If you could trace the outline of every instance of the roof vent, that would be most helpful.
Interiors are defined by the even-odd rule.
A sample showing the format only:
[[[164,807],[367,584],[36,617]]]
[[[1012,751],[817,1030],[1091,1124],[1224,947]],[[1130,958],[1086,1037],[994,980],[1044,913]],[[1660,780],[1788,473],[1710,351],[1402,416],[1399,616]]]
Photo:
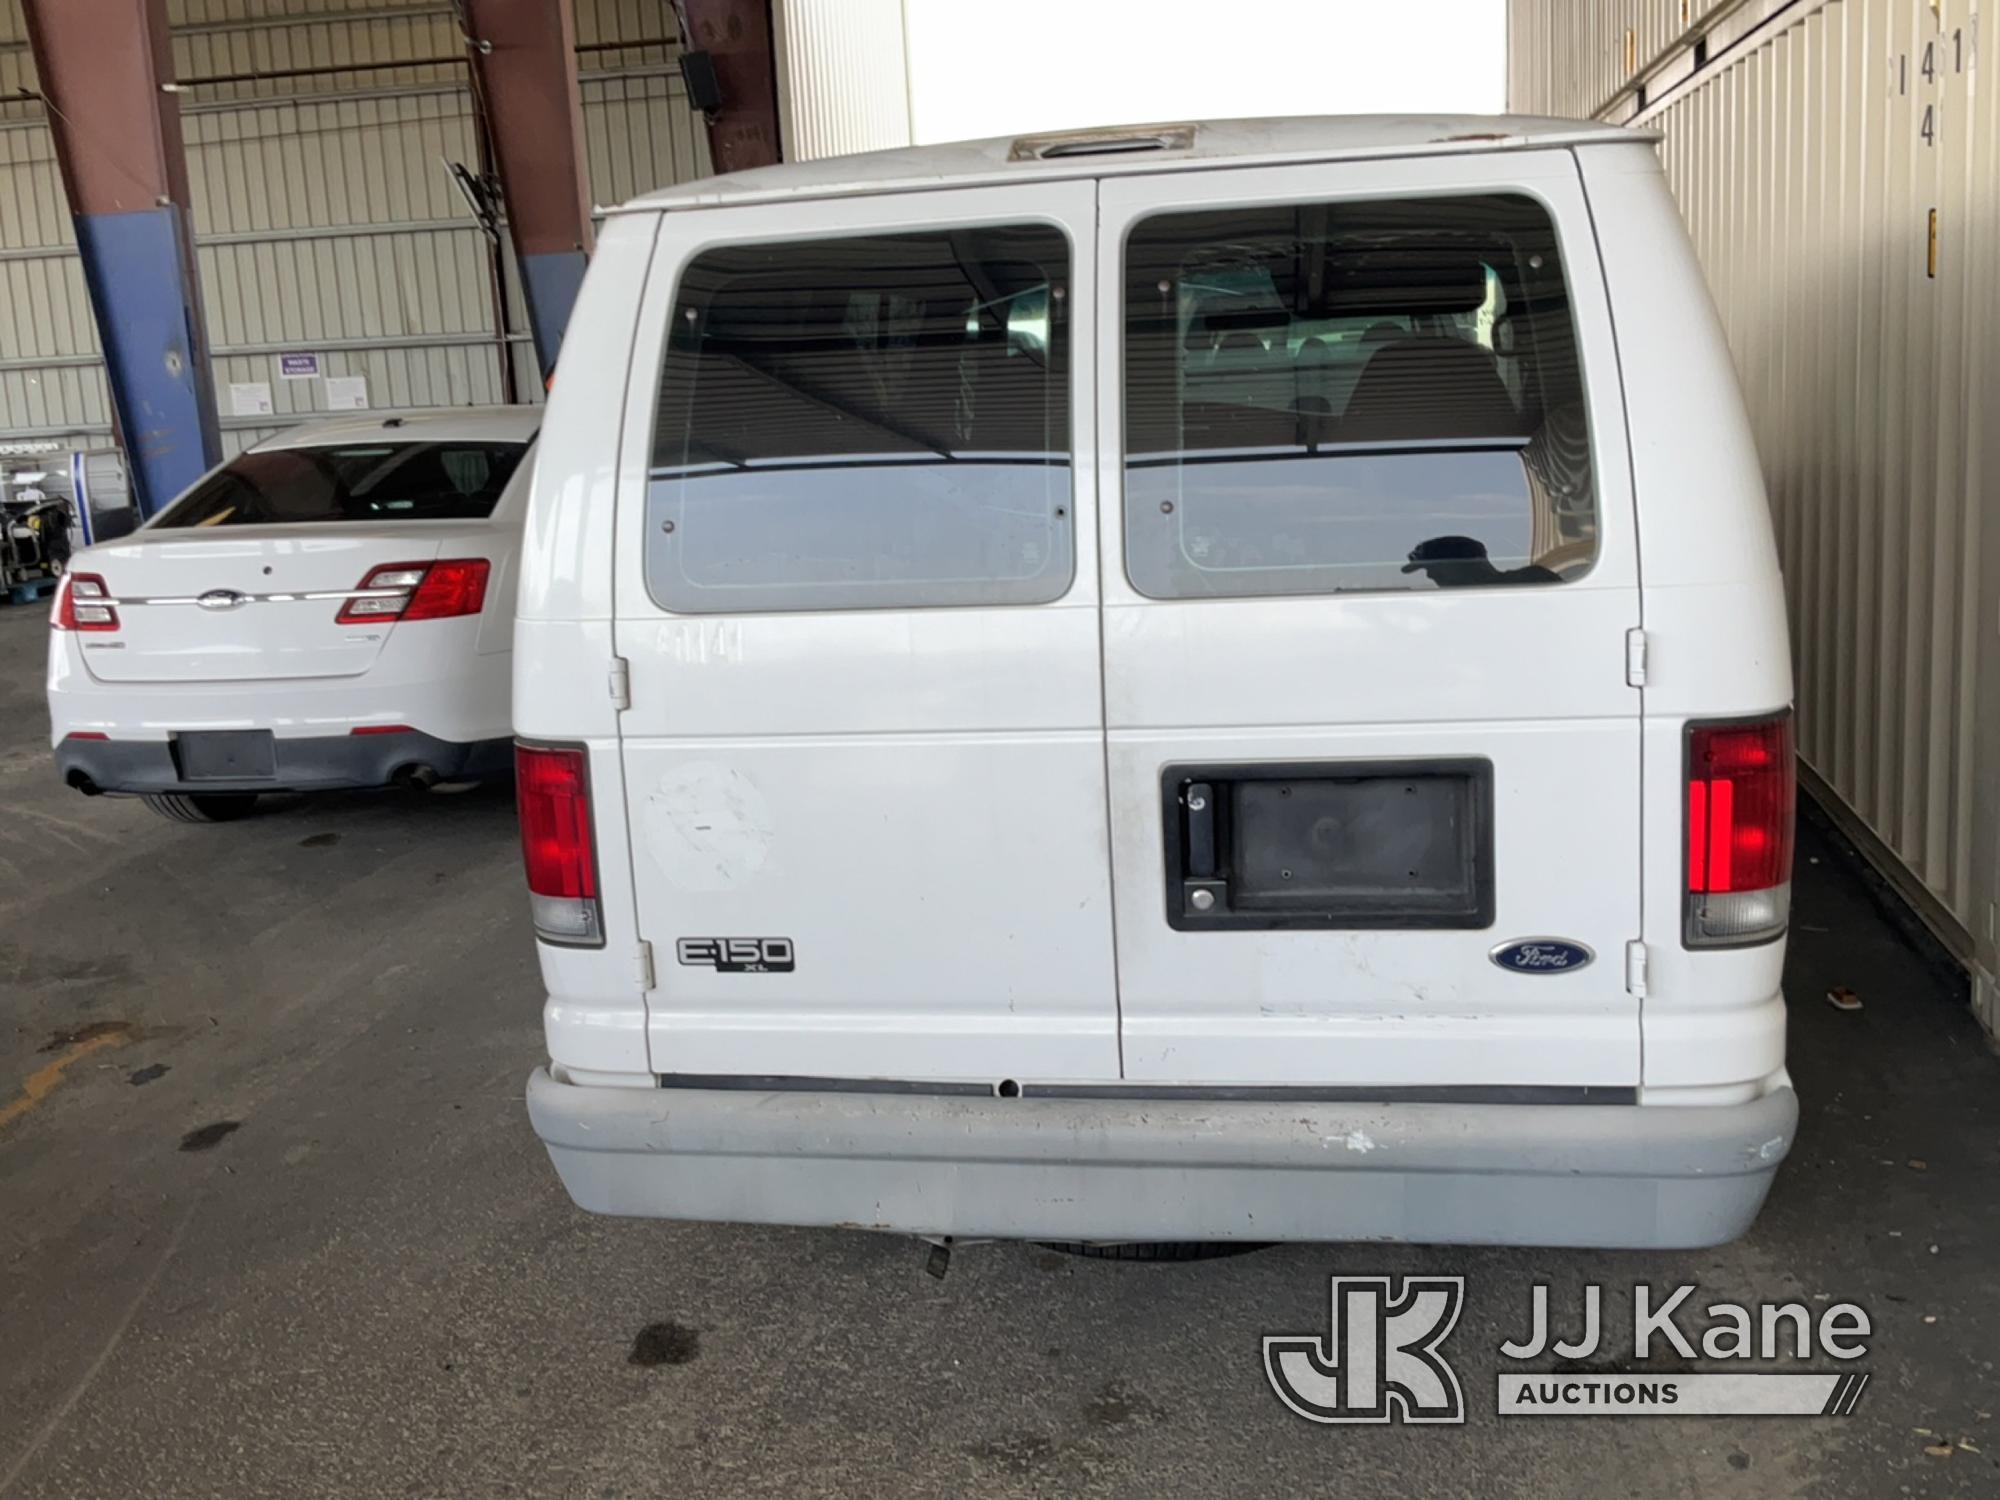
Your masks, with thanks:
[[[1190,124],[1106,129],[1022,137],[1014,142],[1009,154],[1009,161],[1056,160],[1095,156],[1125,155],[1191,149],[1196,128]]]

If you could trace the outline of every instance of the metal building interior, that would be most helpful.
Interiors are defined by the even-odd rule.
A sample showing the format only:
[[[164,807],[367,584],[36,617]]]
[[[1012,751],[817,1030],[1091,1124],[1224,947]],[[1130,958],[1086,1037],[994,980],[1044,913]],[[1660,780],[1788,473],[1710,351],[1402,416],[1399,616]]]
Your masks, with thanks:
[[[1551,1495],[1991,1495],[1996,1471],[2000,1099],[1991,1031],[2000,1030],[2000,490],[2000,89],[1979,86],[1996,0],[1491,0],[1508,11],[1508,108],[1651,128],[1729,337],[1761,454],[1787,582],[1803,784],[1824,815],[1801,826],[1785,983],[1801,1132],[1751,1238],[1700,1252],[1532,1252],[1489,1246],[1287,1244],[1190,1266],[1124,1267],[1018,1241],[969,1246],[935,1282],[911,1242],[881,1233],[608,1219],[573,1211],[522,1115],[521,1071],[543,1039],[512,795],[298,797],[224,841],[84,802],[50,771],[43,609],[0,608],[0,1496],[329,1494],[1229,1494],[1255,1490]],[[211,465],[316,415],[541,402],[602,207],[713,172],[908,143],[904,0],[0,0],[0,486],[62,465],[148,514]],[[1462,1277],[1468,1296],[1452,1340],[1469,1391],[1492,1386],[1535,1293],[1568,1310],[1602,1286],[1699,1284],[1701,1299],[1857,1300],[1875,1315],[1874,1392],[1851,1418],[1527,1423],[1475,1412],[1466,1442],[1297,1421],[1277,1408],[1257,1357],[1261,1335],[1327,1325],[1329,1274]],[[983,63],[1031,79],[1035,39],[1002,32]],[[1207,66],[1273,65],[1230,19]],[[1612,1314],[1603,1370],[1627,1374],[1631,1328]]]
[[[479,14],[448,4],[180,0],[164,8],[130,5],[126,35],[143,38],[149,17],[169,22],[168,55],[155,64],[142,49],[119,61],[151,69],[156,87],[111,72],[94,37],[70,91],[161,105],[118,122],[142,134],[177,114],[185,144],[185,183],[160,183],[189,222],[212,369],[219,459],[326,405],[325,379],[365,381],[367,406],[379,410],[539,399],[542,376],[503,203],[482,195],[476,212],[459,183],[498,181],[499,168],[477,124],[496,84],[471,65],[462,18]],[[21,0],[0,7],[0,405],[0,438],[93,447],[109,440],[114,418],[100,342]],[[687,101],[673,10],[650,0],[585,0],[574,7],[573,52],[583,171],[574,189],[584,205],[608,203],[711,171],[709,127]],[[316,378],[284,378],[276,360],[291,350],[319,355]],[[543,182],[549,165],[528,158],[519,170]],[[72,105],[79,116],[106,105],[89,96]],[[66,8],[43,7],[53,24]]]
[[[1632,123],[1666,132],[1665,162],[1730,332],[1753,409],[1791,590],[1802,755],[1813,790],[1973,978],[1974,1002],[1989,1027],[1999,1026],[2000,660],[1980,622],[2000,617],[2000,526],[1981,526],[1981,476],[1995,472],[1992,344],[1969,334],[1996,321],[1995,90],[1977,91],[1977,0],[1818,4],[1784,0],[1510,0],[1509,100],[1513,109]],[[192,241],[186,324],[206,341],[159,393],[185,406],[161,431],[199,433],[199,441],[127,442],[143,510],[212,463],[336,402],[383,410],[537,400],[590,237],[589,209],[725,167],[904,143],[900,10],[894,0],[756,5],[598,0],[551,8],[340,0],[133,0],[128,35],[165,27],[159,54],[89,55],[73,83],[80,115],[116,101],[120,131],[163,142],[149,164]],[[102,340],[62,176],[60,92],[42,87],[20,0],[5,0],[0,33],[0,450],[23,455],[109,447],[116,421]],[[102,315],[182,294],[135,278],[135,262],[105,261]],[[706,114],[687,98],[685,49],[729,104]],[[140,186],[114,178],[76,191],[106,206]],[[467,37],[524,16],[529,29],[468,50]],[[63,53],[62,5],[47,5],[47,46]],[[518,63],[568,49],[568,69]]]

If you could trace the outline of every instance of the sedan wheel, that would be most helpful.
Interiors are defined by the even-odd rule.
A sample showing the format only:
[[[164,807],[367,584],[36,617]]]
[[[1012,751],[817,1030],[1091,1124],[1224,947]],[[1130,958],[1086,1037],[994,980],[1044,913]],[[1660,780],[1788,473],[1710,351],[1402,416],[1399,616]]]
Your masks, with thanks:
[[[141,799],[152,811],[168,819],[184,823],[219,823],[236,821],[250,815],[254,810],[257,798],[255,793],[221,794],[171,794],[144,794]]]

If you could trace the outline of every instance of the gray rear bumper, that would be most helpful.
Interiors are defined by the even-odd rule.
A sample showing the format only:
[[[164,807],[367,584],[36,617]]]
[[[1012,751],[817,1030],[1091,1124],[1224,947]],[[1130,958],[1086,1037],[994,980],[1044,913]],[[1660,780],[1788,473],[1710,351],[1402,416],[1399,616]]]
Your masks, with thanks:
[[[171,740],[92,740],[67,737],[54,748],[57,769],[67,785],[94,793],[259,793],[374,788],[391,784],[400,772],[426,765],[443,781],[483,779],[504,776],[512,769],[512,739],[452,742],[415,730],[397,733],[273,739],[274,771],[270,776],[229,780],[184,778]]]
[[[1347,1104],[1145,1099],[1018,1099],[840,1092],[588,1088],[564,1084],[540,1068],[528,1079],[528,1113],[573,1200],[590,1211],[627,1216],[870,1228],[912,1233],[1060,1240],[1359,1240],[1601,1247],[1692,1247],[1728,1242],[1748,1229],[1794,1136],[1798,1101],[1789,1088],[1739,1106],[1697,1107],[1501,1104]]]

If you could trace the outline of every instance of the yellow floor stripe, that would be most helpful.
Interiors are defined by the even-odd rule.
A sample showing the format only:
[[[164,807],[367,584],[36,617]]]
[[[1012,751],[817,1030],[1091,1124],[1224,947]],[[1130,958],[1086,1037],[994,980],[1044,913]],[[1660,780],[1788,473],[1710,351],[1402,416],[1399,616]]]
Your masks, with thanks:
[[[123,1043],[128,1039],[123,1033],[109,1033],[91,1037],[47,1064],[28,1078],[19,1097],[0,1108],[0,1130],[5,1128],[37,1107],[60,1083],[63,1073],[73,1064],[94,1052]]]

